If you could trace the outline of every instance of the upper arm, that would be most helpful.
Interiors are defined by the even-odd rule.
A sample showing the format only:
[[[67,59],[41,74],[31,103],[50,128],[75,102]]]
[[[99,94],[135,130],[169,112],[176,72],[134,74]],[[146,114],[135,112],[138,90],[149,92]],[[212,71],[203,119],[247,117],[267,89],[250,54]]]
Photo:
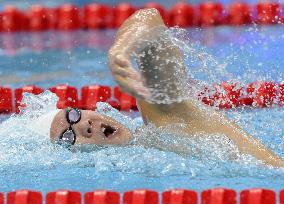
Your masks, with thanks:
[[[149,28],[158,26],[165,25],[157,9],[151,8],[149,9],[141,9],[137,11],[131,16],[126,20],[124,22],[117,32],[116,38],[120,38],[120,36],[127,32],[140,29],[147,26]]]
[[[127,19],[124,22],[118,30],[116,34],[115,40],[113,44],[108,53],[109,57],[109,60],[112,56],[116,56],[118,54],[125,54],[129,55],[137,45],[139,38],[147,39],[147,35],[151,34],[151,28],[159,26],[163,26],[165,27],[164,23],[159,13],[156,9],[152,8],[150,9],[141,9],[137,11]]]

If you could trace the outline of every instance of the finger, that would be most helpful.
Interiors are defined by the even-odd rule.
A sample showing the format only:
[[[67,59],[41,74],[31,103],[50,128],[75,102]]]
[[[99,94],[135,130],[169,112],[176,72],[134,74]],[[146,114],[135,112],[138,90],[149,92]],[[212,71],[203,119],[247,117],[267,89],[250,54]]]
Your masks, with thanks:
[[[117,77],[117,81],[123,91],[137,98],[143,98],[145,97],[143,92],[140,93],[139,90],[135,89],[135,87],[134,87],[132,82],[124,78]]]
[[[128,58],[123,55],[118,54],[118,55],[112,57],[109,63],[111,70],[113,74],[119,74],[125,77],[128,77],[133,79],[134,80],[141,81],[145,82],[145,81],[141,75],[142,74],[133,68],[129,58]]]
[[[121,86],[122,90],[134,96],[139,98],[143,98],[146,99],[150,97],[150,94],[146,87],[140,82],[137,82],[130,79],[119,76],[117,76],[116,79],[117,83]]]
[[[121,55],[117,55],[115,58],[115,62],[118,66],[123,67],[130,67],[131,65],[130,59],[125,57],[126,56]]]
[[[140,73],[140,72],[137,71],[132,68],[125,68],[119,67],[117,66],[116,68],[112,70],[112,74],[115,76],[118,75],[120,76],[129,78],[135,81],[142,82],[144,81]]]
[[[120,86],[123,86],[124,91],[127,92],[132,92],[130,93],[134,96],[138,96],[137,95],[143,96],[143,98],[149,98],[150,94],[150,91],[144,85],[143,80],[137,81],[136,79],[134,80],[130,78],[125,77],[120,75],[115,75],[117,76],[114,76],[116,80]]]
[[[129,73],[128,77],[135,81],[135,80],[137,81],[141,81],[139,82],[144,83],[144,80],[140,72],[141,71],[135,70],[135,69],[131,67],[131,68],[128,69],[128,73]]]
[[[144,96],[148,96],[146,97],[149,98],[151,94],[148,88],[143,85],[145,84],[141,83],[134,83],[133,86],[136,91],[138,91],[138,93]]]
[[[116,72],[118,73],[114,74],[114,78],[122,80],[122,77],[124,81],[128,81],[129,85],[130,86],[134,88],[132,89],[138,90],[136,91],[141,92],[149,94],[149,92],[147,88],[145,87],[144,82],[144,81],[139,73],[135,73],[131,74],[128,72],[124,70],[120,71],[122,72]]]

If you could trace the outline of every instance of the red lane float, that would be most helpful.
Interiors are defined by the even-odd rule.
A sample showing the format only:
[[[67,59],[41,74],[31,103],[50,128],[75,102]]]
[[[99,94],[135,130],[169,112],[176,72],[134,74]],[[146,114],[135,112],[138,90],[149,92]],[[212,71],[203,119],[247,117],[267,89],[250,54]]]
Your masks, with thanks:
[[[134,97],[123,92],[122,92],[118,86],[117,85],[114,89],[114,97],[119,100],[120,106],[120,110],[123,111],[130,111],[131,109],[136,110],[137,110],[136,99]]]
[[[62,109],[69,107],[78,107],[78,93],[76,87],[65,85],[57,85],[59,86],[49,88],[50,91],[54,93],[59,97],[59,101],[57,103],[57,108]]]
[[[209,88],[205,87],[203,91],[198,96],[201,101],[208,105],[213,106],[217,106],[221,109],[230,109],[235,107],[244,106],[251,106],[263,108],[266,107],[270,107],[275,104],[279,103],[280,106],[284,98],[283,93],[283,89],[281,85],[278,87],[276,83],[272,82],[254,82],[249,84],[246,89],[236,83],[232,84],[225,82],[219,85],[214,85],[214,90],[210,90]]]
[[[248,106],[252,106],[253,104],[253,98],[249,97],[250,96],[246,96],[241,98],[240,97],[239,104],[239,105],[244,107]]]
[[[3,32],[3,16],[1,12],[0,15],[0,32]]]
[[[124,21],[136,11],[135,6],[134,8],[131,4],[125,3],[121,3],[114,7],[113,16],[113,24],[114,28],[117,28],[121,26]]]
[[[160,204],[195,204],[199,203],[204,204],[237,204],[237,193],[234,189],[220,188],[214,188],[202,191],[198,201],[198,194],[196,191],[185,189],[179,189],[169,190],[162,192]],[[141,189],[139,190],[135,190],[124,192],[122,202],[120,202],[120,194],[117,192],[105,190],[97,190],[90,192],[86,192],[84,195],[84,204],[117,204],[121,203],[126,204],[159,204],[159,193],[155,191],[147,189]],[[247,189],[238,193],[240,197],[240,204],[276,204],[276,192],[272,190],[268,189],[254,188],[256,189]],[[41,192],[30,190],[16,190],[18,191],[8,192],[6,196],[7,200],[6,204],[43,204],[43,197]],[[46,194],[45,201],[46,204],[82,204],[82,197],[80,192],[67,190],[59,190],[57,191],[49,192]],[[280,204],[284,204],[284,188],[279,193],[279,198]],[[0,193],[0,204],[4,204],[4,197],[3,193]]]
[[[120,194],[117,192],[102,190],[98,190],[93,192],[88,192],[84,194],[84,204],[119,204],[120,202]]]
[[[229,5],[227,19],[227,24],[230,25],[244,25],[252,23],[252,16],[251,9],[248,4],[240,2],[236,2]]]
[[[221,3],[209,2],[204,2],[206,3],[201,3],[199,6],[199,25],[202,26],[216,26],[222,24],[224,21],[224,9]]]
[[[240,196],[240,204],[276,204],[276,194],[274,191],[266,189],[247,189],[249,190],[245,190],[241,191]]]
[[[81,193],[76,191],[62,190],[58,190],[60,191],[51,192],[47,193],[46,196],[46,204],[81,204]]]
[[[55,8],[49,8],[39,5],[35,5],[25,12],[20,11],[13,6],[7,6],[0,15],[0,31],[10,32],[25,31],[41,31],[49,29],[68,30],[73,30],[81,28],[94,29],[117,28],[131,15],[138,9],[128,3],[120,3],[112,9],[109,5],[93,3],[85,6],[81,12],[74,4],[64,4]],[[250,5],[240,2],[235,2],[231,4],[225,9],[221,3],[211,2],[205,2],[195,6],[182,2],[177,3],[167,11],[160,3],[150,2],[145,5],[146,8],[156,8],[159,12],[167,25],[184,27],[195,26],[214,26],[227,24],[228,25],[246,25],[254,22],[261,25],[272,24],[280,24],[284,22],[284,17],[281,9],[282,5],[278,3],[262,2],[255,5]],[[79,14],[83,14],[82,18]]]
[[[20,30],[23,31],[28,31],[29,29],[29,22],[30,20],[28,16],[25,12],[20,12]]]
[[[226,82],[224,82],[223,81],[222,86],[226,93],[227,98],[228,98],[231,103],[233,107],[235,107],[239,106],[239,100],[241,96],[243,88],[240,84],[236,83],[230,84]]]
[[[123,195],[123,203],[126,204],[158,204],[159,200],[159,196],[158,192],[150,190],[144,189],[146,190],[142,189],[140,190],[136,190],[125,192]]]
[[[193,7],[188,4],[184,2],[178,2],[171,8],[170,13],[170,26],[178,26],[184,28],[195,25],[194,24],[194,11]]]
[[[254,90],[253,83],[249,84],[247,88],[244,90],[242,90],[246,92],[247,93],[242,93],[242,94],[239,100],[239,106],[243,106],[244,107],[249,106],[253,106],[254,98],[255,96],[253,94]]]
[[[211,189],[203,191],[201,194],[201,204],[236,204],[237,202],[237,194],[235,190],[223,188],[214,188],[216,189]]]
[[[250,99],[248,105],[251,105],[261,107],[267,107],[271,106],[275,103],[277,94],[277,90],[276,83],[272,82],[253,82],[248,85],[247,90],[248,96],[247,94],[247,99]]]
[[[236,83],[230,84],[226,82],[222,82],[224,83],[214,85],[214,89],[210,89],[206,86],[203,91],[198,95],[199,100],[200,100],[207,105],[213,106],[217,106],[221,109],[229,109],[234,108],[239,106],[239,101],[243,87]]]
[[[243,97],[240,100],[240,105],[249,106],[256,106],[254,102],[255,98],[255,91],[258,87],[257,88],[257,84],[258,83],[254,82],[252,83],[251,83],[247,86],[246,91],[247,94]]]
[[[111,20],[112,18],[112,11],[110,7],[102,4],[93,3],[93,4],[86,5],[84,8],[84,27],[88,29],[103,29],[110,28],[112,27],[111,23],[112,24]]]
[[[91,86],[85,86],[81,88],[81,107],[84,109],[92,110],[96,109],[96,103],[99,102],[105,102],[109,99],[111,98],[111,88],[107,86],[93,85],[89,85]]]
[[[260,24],[272,24],[281,23],[280,12],[280,7],[279,3],[272,3],[269,2],[265,3],[259,3],[256,5],[257,13],[257,23]]]
[[[12,32],[21,31],[22,22],[21,21],[21,13],[16,7],[12,6],[6,6],[3,12],[2,13],[2,26],[1,26],[3,31],[6,32]]]
[[[121,107],[119,101],[118,101],[114,99],[110,99],[106,101],[106,102],[114,108],[118,110],[121,110]]]
[[[25,105],[20,102],[22,102],[23,94],[24,92],[31,93],[37,95],[43,92],[43,89],[39,87],[35,86],[31,86],[33,85],[29,86],[25,86],[20,88],[15,89],[15,105],[16,113],[19,113],[20,111],[19,107],[25,107]]]
[[[214,97],[212,97],[212,90],[210,89],[206,86],[205,86],[202,91],[197,95],[199,96],[197,96],[199,101],[201,101],[205,104],[207,105],[214,106],[215,102],[214,101]]]
[[[284,84],[282,83],[278,84],[274,82],[255,82],[251,83],[246,87],[244,87],[238,83],[232,83],[224,82],[220,84],[216,84],[211,88],[207,86],[198,94],[198,100],[202,101],[204,104],[217,107],[221,109],[229,109],[246,106],[250,107],[263,108],[270,107],[278,105],[282,107],[284,104]],[[124,111],[137,110],[136,99],[132,96],[122,91],[117,87],[112,88],[108,86],[96,85],[90,85],[81,88],[81,100],[79,100],[77,88],[72,86],[64,85],[60,85],[49,88],[49,90],[56,94],[60,98],[56,106],[61,109],[69,107],[75,107],[90,110],[95,110],[97,102],[107,102],[113,107],[119,110]],[[11,113],[13,110],[13,104],[12,100],[13,96],[13,89],[6,87],[0,87],[0,113]],[[19,113],[19,107],[24,107],[25,105],[21,104],[23,92],[27,92],[32,93],[37,95],[43,92],[42,88],[34,86],[23,86],[25,87],[18,88],[14,90],[15,100],[15,112]]]
[[[274,103],[276,99],[277,94],[277,90],[276,85],[274,82],[261,82],[257,84],[259,86],[257,90],[256,91],[255,101],[259,107],[265,107],[272,106]]]
[[[4,204],[4,194],[2,193],[0,193],[0,204]]]
[[[12,89],[7,87],[0,87],[0,114],[7,114],[12,113],[13,107],[12,96],[13,98],[12,93]]]
[[[198,202],[198,195],[196,191],[183,189],[176,189],[174,190],[164,191],[162,194],[162,204],[197,204]]]
[[[282,189],[279,194],[280,200],[280,204],[284,204],[284,189]]]
[[[279,101],[278,102],[280,106],[283,106],[284,104],[284,83],[280,83],[279,86],[279,96],[278,94],[279,98]]]
[[[48,29],[48,13],[46,8],[40,5],[33,5],[28,12],[29,20],[29,31],[43,31]]]
[[[58,22],[59,8],[48,8],[47,11],[48,27],[48,29],[56,29],[57,27]]]
[[[218,104],[215,105],[218,105],[220,109],[230,109],[234,107],[238,107],[239,105],[239,99],[241,95],[241,90],[242,92],[243,87],[236,83],[230,84],[226,82],[224,82],[219,85],[215,85],[214,87],[215,89],[213,97],[214,102]]]
[[[81,28],[81,21],[79,12],[79,8],[74,5],[70,4],[62,4],[58,9],[58,20],[57,29],[62,30],[73,30]]]
[[[42,204],[43,201],[42,194],[41,192],[26,190],[20,190],[13,192],[9,192],[7,195],[7,204]]]

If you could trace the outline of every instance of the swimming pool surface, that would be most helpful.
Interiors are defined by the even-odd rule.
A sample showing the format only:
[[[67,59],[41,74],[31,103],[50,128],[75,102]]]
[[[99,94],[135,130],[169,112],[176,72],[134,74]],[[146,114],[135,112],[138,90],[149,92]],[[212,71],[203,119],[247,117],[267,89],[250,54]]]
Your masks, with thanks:
[[[212,136],[209,140],[198,141],[192,140],[182,141],[187,146],[189,154],[185,156],[168,151],[163,151],[158,148],[146,148],[140,145],[125,147],[111,147],[89,152],[72,152],[50,144],[49,140],[35,135],[27,129],[25,122],[32,120],[33,112],[29,110],[26,115],[5,120],[0,125],[0,190],[5,192],[13,190],[26,188],[39,190],[44,192],[64,188],[83,191],[88,191],[94,189],[112,189],[120,192],[137,188],[148,188],[160,191],[174,187],[201,190],[213,187],[229,187],[237,190],[254,187],[262,187],[278,190],[283,188],[284,175],[283,170],[263,166],[255,162],[253,158],[245,156],[236,161],[228,160],[229,155],[235,151],[230,145],[227,149],[226,141],[219,135]],[[77,31],[68,33],[59,32],[0,34],[0,84],[10,86],[14,88],[29,84],[34,84],[41,87],[46,88],[62,83],[67,83],[79,88],[84,85],[93,84],[103,84],[115,87],[115,83],[107,67],[106,53],[113,40],[115,31]],[[195,56],[188,56],[187,63],[189,71],[198,79],[212,83],[227,80],[240,82],[244,84],[258,80],[271,80],[279,83],[283,80],[284,66],[283,54],[284,48],[284,27],[278,26],[264,27],[242,27],[238,28],[220,27],[205,29],[187,29],[186,41],[194,52],[202,55],[206,60],[201,62],[195,60]],[[284,158],[284,123],[284,109],[275,107],[266,109],[227,111],[229,117],[234,118],[244,129],[263,142]],[[165,133],[167,131],[151,127],[142,127],[139,134],[151,142],[151,136],[158,135],[160,144],[170,145],[175,141]],[[33,105],[41,104],[40,100],[29,96],[28,101]],[[48,104],[54,104],[53,95],[47,93]],[[135,121],[138,127],[141,122],[139,116]],[[48,111],[48,106],[42,106],[41,111]],[[200,69],[203,66],[207,66],[201,73]]]

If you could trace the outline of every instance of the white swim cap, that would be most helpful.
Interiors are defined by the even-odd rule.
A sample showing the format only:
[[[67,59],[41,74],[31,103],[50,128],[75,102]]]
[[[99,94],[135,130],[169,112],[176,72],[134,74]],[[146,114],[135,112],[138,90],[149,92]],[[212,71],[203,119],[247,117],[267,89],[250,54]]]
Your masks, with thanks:
[[[38,118],[32,121],[28,126],[29,129],[38,135],[42,135],[48,137],[50,136],[50,130],[52,122],[55,116],[55,115],[61,110],[57,109],[53,111],[51,111],[49,112],[44,114]]]

